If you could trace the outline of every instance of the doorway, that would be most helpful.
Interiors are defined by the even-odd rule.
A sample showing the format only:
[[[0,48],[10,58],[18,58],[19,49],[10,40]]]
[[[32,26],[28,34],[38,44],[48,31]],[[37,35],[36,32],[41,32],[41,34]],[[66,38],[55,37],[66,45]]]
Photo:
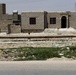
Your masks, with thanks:
[[[67,19],[64,15],[61,19],[61,28],[66,28],[67,26]]]

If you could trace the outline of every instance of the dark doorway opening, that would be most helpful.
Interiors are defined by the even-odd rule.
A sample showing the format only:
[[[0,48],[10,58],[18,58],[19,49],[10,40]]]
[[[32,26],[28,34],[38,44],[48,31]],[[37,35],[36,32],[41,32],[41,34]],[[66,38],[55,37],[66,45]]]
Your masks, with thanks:
[[[67,19],[64,15],[61,19],[61,28],[66,28],[67,26]]]

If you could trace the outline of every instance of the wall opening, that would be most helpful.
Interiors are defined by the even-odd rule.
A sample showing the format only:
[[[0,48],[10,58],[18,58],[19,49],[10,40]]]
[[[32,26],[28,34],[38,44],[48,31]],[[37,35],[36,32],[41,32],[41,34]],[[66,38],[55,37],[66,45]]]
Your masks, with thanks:
[[[56,24],[56,18],[50,18],[50,24]]]
[[[61,28],[66,28],[67,26],[67,20],[66,16],[63,16],[61,19]]]
[[[37,18],[33,17],[29,19],[29,24],[32,24],[30,25],[35,24],[36,24],[36,19]]]

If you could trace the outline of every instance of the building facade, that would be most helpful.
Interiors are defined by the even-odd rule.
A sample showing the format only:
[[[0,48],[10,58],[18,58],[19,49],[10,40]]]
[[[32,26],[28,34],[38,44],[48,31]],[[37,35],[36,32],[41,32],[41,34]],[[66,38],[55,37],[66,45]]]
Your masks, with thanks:
[[[76,29],[76,12],[67,11],[65,12],[45,12],[47,11],[41,12],[23,12],[20,14],[18,14],[18,11],[14,10],[12,14],[7,14],[6,11],[6,4],[0,4],[0,32],[13,33],[26,33],[37,32],[41,32],[45,30],[47,28],[67,28],[71,27]]]

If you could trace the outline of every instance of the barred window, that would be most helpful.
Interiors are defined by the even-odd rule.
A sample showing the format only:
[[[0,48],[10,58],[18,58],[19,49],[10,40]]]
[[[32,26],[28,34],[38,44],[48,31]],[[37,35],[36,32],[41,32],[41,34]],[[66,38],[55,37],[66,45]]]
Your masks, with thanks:
[[[29,24],[32,24],[30,25],[35,24],[36,24],[36,19],[37,18],[33,17],[29,19]]]
[[[56,24],[56,18],[50,18],[50,24]]]

